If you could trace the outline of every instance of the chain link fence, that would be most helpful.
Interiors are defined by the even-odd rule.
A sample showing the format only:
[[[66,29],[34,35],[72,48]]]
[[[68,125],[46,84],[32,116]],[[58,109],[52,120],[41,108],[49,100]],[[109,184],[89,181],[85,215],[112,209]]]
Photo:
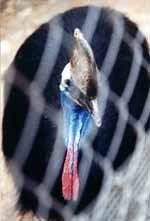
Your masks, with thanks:
[[[17,144],[15,147],[16,151],[13,155],[10,165],[11,165],[10,171],[14,174],[15,182],[20,190],[24,187],[38,199],[38,205],[36,208],[36,213],[41,215],[41,220],[48,220],[49,210],[52,204],[56,212],[60,212],[64,220],[85,221],[150,221],[150,135],[149,131],[150,105],[150,57],[145,46],[145,39],[139,30],[133,32],[127,29],[123,14],[117,13],[112,21],[113,28],[110,39],[102,64],[97,64],[101,74],[100,78],[99,99],[101,106],[101,115],[103,120],[107,110],[108,101],[112,103],[117,113],[117,118],[115,118],[115,127],[113,136],[109,140],[109,147],[106,156],[99,152],[93,148],[93,142],[98,132],[97,128],[91,133],[91,137],[84,142],[82,149],[82,161],[81,159],[79,174],[82,179],[81,194],[78,201],[82,200],[82,194],[87,184],[89,175],[93,164],[100,168],[99,173],[104,175],[101,187],[101,191],[97,191],[97,196],[89,206],[78,215],[74,215],[78,204],[71,203],[64,206],[62,202],[49,193],[49,187],[53,188],[60,172],[65,150],[63,147],[62,111],[57,108],[57,97],[55,93],[56,104],[51,108],[48,107],[49,103],[48,98],[52,102],[48,94],[44,92],[47,84],[54,75],[55,66],[60,65],[59,58],[60,51],[65,41],[66,53],[70,54],[70,49],[64,39],[70,39],[72,32],[66,31],[68,27],[63,25],[64,19],[62,15],[59,16],[47,25],[48,28],[45,42],[45,46],[33,80],[30,79],[14,68],[14,62],[7,72],[6,81],[8,85],[6,97],[6,108],[12,92],[11,86],[14,85],[25,95],[25,99],[29,99],[29,105]],[[25,173],[24,167],[33,149],[34,143],[41,127],[41,116],[46,115],[48,121],[53,122],[57,125],[57,134],[52,152],[45,169],[44,175],[40,184]],[[123,90],[121,94],[118,93],[116,88],[111,85],[111,77],[113,73],[113,69],[119,59],[120,51],[125,43],[125,52],[132,54],[131,64]],[[89,43],[93,47],[94,55],[99,56],[94,45],[93,41],[97,28],[103,19],[101,10],[95,10],[95,8],[88,8],[86,17],[81,27],[81,29]],[[145,84],[145,100],[142,111],[139,104],[139,117],[135,116],[132,111],[133,105],[129,105],[134,96],[138,95],[140,89],[139,82],[143,73],[146,75],[147,82]],[[136,143],[132,141],[128,143],[134,151],[119,170],[115,170],[115,159],[122,156],[118,154],[125,139],[136,139]],[[20,111],[23,111],[21,104],[24,108],[24,101],[17,106]],[[118,4],[125,6],[128,2],[119,0]],[[28,57],[29,61],[28,65],[32,63],[33,56],[31,51],[31,57]],[[8,108],[8,119],[11,123],[11,113]],[[53,57],[49,56],[50,50],[53,50]],[[37,40],[37,48],[42,44]],[[51,88],[53,94],[53,84],[49,83]],[[17,121],[17,113],[12,113],[13,118],[16,114]],[[106,131],[100,136],[105,136]],[[26,62],[27,56],[22,62]],[[64,4],[69,4],[67,0]],[[13,120],[14,126],[15,128],[15,120]],[[25,69],[30,71],[27,66]],[[18,1],[21,6],[22,2]],[[128,128],[129,124],[132,129]],[[97,56],[95,60],[99,60]],[[33,170],[37,168],[33,166]],[[21,70],[25,73],[27,71]],[[7,114],[5,120],[7,120]]]

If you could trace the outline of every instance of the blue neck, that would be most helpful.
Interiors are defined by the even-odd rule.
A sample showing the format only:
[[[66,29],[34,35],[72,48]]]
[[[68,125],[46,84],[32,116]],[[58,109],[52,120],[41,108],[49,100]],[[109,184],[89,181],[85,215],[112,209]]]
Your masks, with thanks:
[[[72,143],[73,147],[75,142],[79,149],[80,146],[80,141],[86,137],[87,134],[88,136],[90,125],[91,120],[91,116],[90,114],[87,110],[83,108],[78,105],[68,97],[66,96],[64,92],[60,92],[61,103],[63,111],[64,123],[64,127],[65,131],[64,135],[65,139],[65,144],[67,148],[70,143],[71,145]]]

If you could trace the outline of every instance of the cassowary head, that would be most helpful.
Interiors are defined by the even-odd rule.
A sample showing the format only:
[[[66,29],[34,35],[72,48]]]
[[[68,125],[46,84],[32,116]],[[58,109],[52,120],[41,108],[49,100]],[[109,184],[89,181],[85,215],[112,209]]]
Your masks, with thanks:
[[[78,156],[80,145],[80,140],[84,138],[89,131],[90,123],[93,119],[98,128],[101,124],[101,121],[99,112],[98,99],[98,69],[94,59],[94,56],[91,48],[88,43],[79,29],[75,29],[74,34],[74,43],[73,52],[69,63],[65,67],[62,73],[62,77],[60,86],[60,90],[61,104],[63,109],[65,130],[65,144],[67,148],[67,153],[64,165],[63,173],[62,178],[62,189],[63,195],[66,200],[70,200],[71,199],[76,200],[78,196],[79,185],[78,168]]]

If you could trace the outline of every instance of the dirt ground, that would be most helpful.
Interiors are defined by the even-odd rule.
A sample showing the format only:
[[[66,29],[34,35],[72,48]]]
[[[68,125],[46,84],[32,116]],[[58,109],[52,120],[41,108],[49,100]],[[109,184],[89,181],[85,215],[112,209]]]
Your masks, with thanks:
[[[2,121],[3,101],[3,78],[4,72],[8,66],[11,62],[17,50],[26,37],[31,33],[42,23],[46,21],[54,15],[65,10],[74,6],[76,6],[88,4],[103,5],[111,6],[121,11],[126,13],[129,17],[139,24],[139,26],[142,31],[147,37],[150,41],[150,0],[129,0],[131,1],[123,0],[88,0],[84,1],[80,0],[35,0],[31,1],[27,0],[18,0],[20,1],[12,0],[8,1],[8,4],[1,0],[0,2],[1,4],[1,17],[0,21],[1,29],[1,52],[0,87],[0,126]],[[13,211],[13,205],[15,204],[16,196],[14,185],[12,180],[6,168],[1,150],[0,153],[0,179],[1,177],[0,186],[0,221],[16,221],[15,215]],[[29,220],[28,218],[25,220]]]

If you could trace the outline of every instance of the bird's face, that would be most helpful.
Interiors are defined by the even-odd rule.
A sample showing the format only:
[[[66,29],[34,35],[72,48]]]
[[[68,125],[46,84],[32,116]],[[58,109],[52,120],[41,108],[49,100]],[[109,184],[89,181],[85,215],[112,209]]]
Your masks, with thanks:
[[[63,112],[65,132],[65,144],[67,148],[67,152],[65,161],[64,166],[62,178],[62,189],[63,195],[66,200],[77,199],[78,195],[79,187],[78,164],[78,154],[80,146],[80,141],[85,138],[89,131],[90,123],[93,119],[97,127],[101,126],[101,121],[99,111],[98,99],[97,76],[97,67],[95,63],[91,48],[90,47],[80,31],[81,30],[76,29],[74,33],[74,38],[75,42],[72,57],[69,63],[65,67],[62,73],[62,77],[60,85],[60,95]]]
[[[96,96],[88,96],[83,93],[79,88],[80,87],[76,86],[71,77],[71,74],[66,74],[62,81],[60,85],[60,89],[64,94],[65,95],[73,101],[74,101],[74,103],[82,108],[86,111],[88,111],[91,116],[93,119],[97,127],[98,127],[101,125],[101,121],[99,112],[98,97]],[[69,63],[65,68],[64,70],[68,73],[69,71]]]

